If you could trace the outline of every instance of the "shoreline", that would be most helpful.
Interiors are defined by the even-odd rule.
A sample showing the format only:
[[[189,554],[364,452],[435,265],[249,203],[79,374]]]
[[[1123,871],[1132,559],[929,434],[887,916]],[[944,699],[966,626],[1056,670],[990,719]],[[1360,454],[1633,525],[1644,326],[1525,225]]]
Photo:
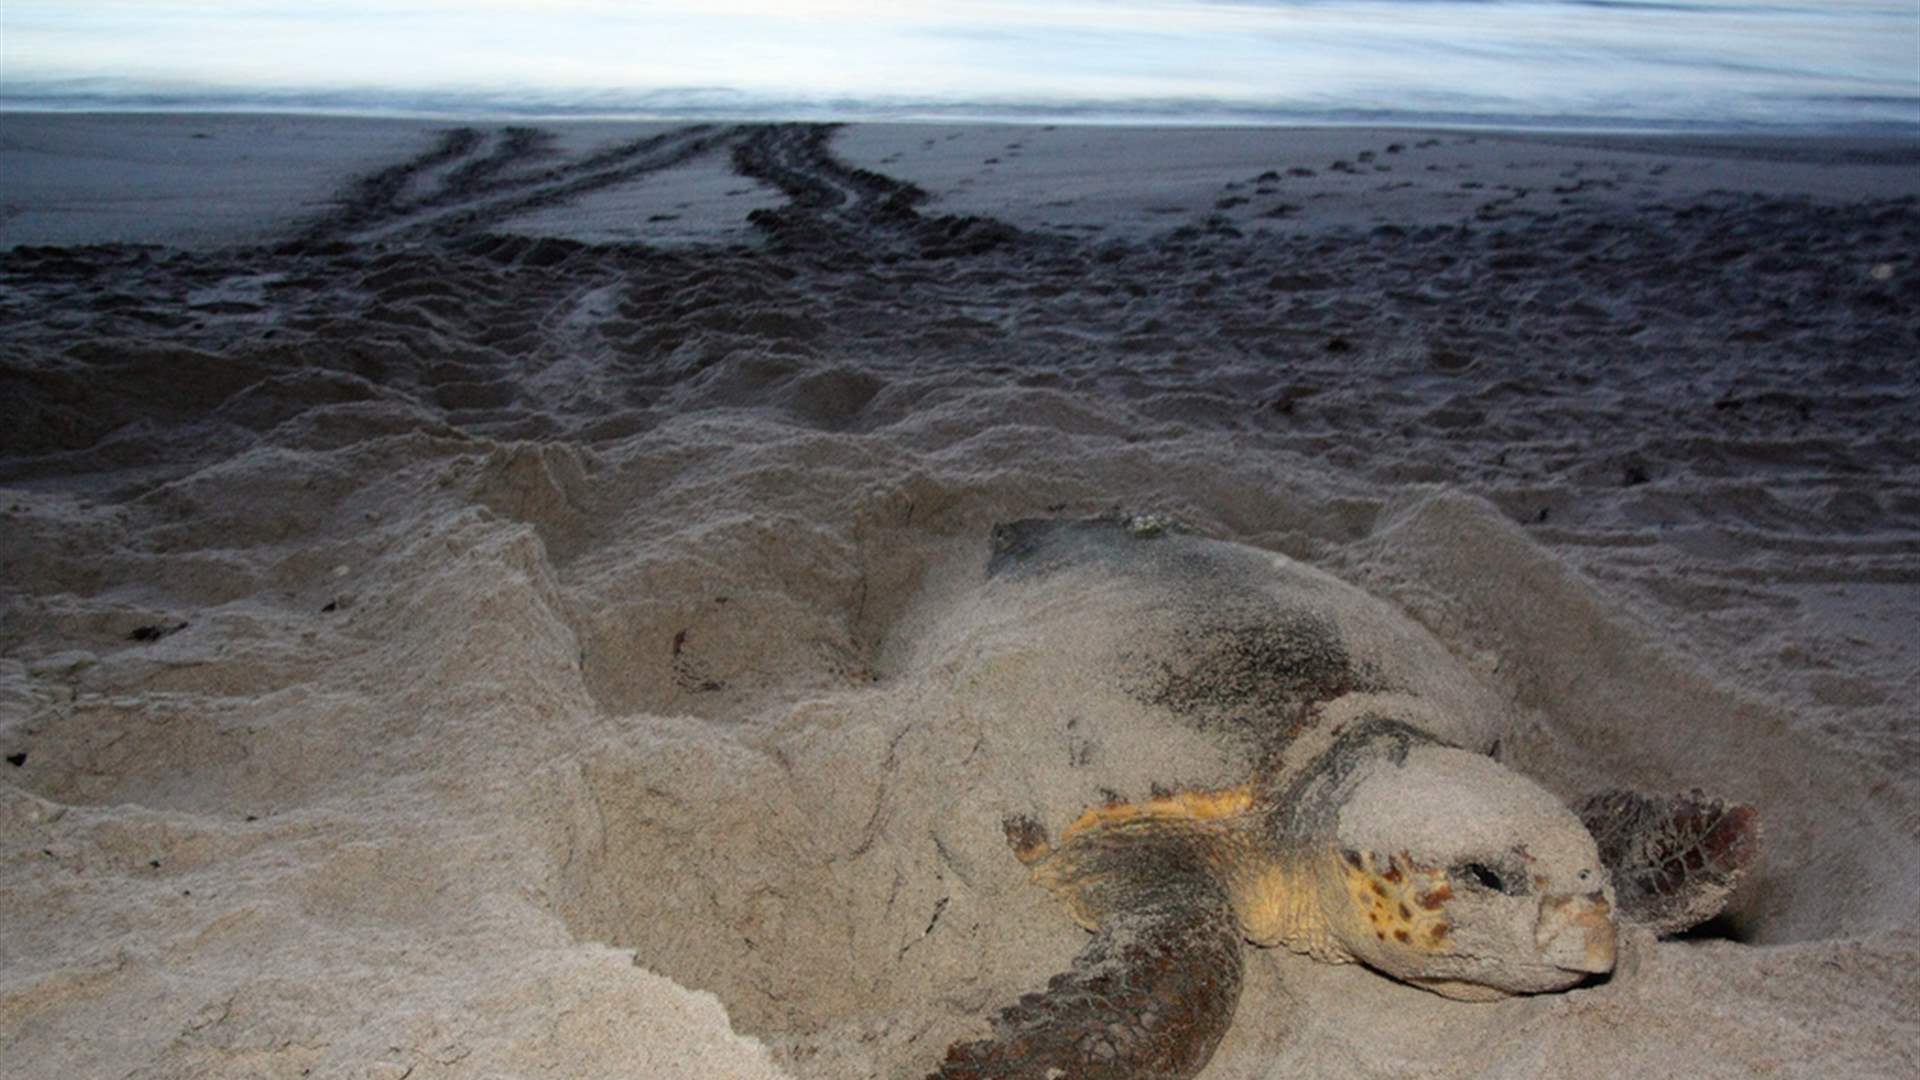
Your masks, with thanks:
[[[1251,130],[1390,129],[1407,131],[1535,133],[1608,137],[1678,137],[1782,139],[1851,139],[1906,142],[1920,141],[1920,124],[1886,121],[1778,123],[1690,121],[1634,121],[1617,118],[1384,112],[1377,115],[1276,114],[1265,120],[1257,115],[1224,113],[1186,117],[1168,113],[1081,115],[1072,112],[1023,114],[911,112],[884,113],[836,112],[824,109],[783,111],[663,111],[549,112],[502,109],[447,110],[255,105],[175,105],[43,104],[0,97],[0,115],[101,117],[218,116],[451,123],[482,125],[533,124],[714,124],[813,123],[830,125],[1036,127]]]

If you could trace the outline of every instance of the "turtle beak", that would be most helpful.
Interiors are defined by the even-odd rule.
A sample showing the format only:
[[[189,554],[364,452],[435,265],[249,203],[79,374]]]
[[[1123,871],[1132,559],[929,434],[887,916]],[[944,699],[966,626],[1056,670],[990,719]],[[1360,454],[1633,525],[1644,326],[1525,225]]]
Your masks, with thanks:
[[[1615,930],[1611,906],[1602,892],[1574,895],[1550,896],[1542,899],[1536,930],[1536,941],[1544,960],[1564,970],[1602,974],[1613,969],[1616,955]]]

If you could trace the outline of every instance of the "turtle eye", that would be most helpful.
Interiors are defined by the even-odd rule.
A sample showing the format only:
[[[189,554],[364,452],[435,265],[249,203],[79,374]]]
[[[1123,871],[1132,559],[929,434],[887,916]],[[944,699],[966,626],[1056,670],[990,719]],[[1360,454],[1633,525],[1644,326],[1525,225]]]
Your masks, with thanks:
[[[1503,893],[1511,893],[1514,887],[1495,869],[1479,862],[1466,862],[1453,868],[1451,874],[1456,880],[1488,890]]]

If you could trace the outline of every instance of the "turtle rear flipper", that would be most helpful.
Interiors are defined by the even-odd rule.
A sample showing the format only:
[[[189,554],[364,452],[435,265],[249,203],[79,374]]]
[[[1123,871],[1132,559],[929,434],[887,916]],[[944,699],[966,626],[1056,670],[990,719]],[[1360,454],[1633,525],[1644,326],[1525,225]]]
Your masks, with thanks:
[[[1026,994],[993,1018],[990,1038],[951,1045],[944,1063],[928,1080],[1006,1080],[1059,1077],[1081,1080],[1181,1080],[1203,1069],[1230,1024],[1242,985],[1242,936],[1224,888],[1189,845],[1177,837],[1131,836],[1125,858],[1095,858],[1102,899],[1098,930],[1067,971],[1052,977],[1043,991]]]
[[[1622,789],[1589,795],[1575,811],[1596,840],[1601,858],[1612,874],[1621,916],[1661,934],[1677,933],[1711,919],[1721,911],[1736,886],[1759,858],[1760,822],[1753,807],[1707,797],[1701,791],[1664,796],[1650,796]]]

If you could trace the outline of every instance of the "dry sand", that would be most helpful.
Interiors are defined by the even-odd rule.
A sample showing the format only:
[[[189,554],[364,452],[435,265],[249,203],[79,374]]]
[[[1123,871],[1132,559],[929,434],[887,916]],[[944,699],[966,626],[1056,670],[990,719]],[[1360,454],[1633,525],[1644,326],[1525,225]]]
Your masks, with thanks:
[[[0,585],[0,1036],[9,1073],[29,1077],[919,1076],[989,1011],[1063,967],[1084,938],[1003,849],[999,817],[1038,806],[1057,818],[1107,785],[1131,794],[1169,770],[1123,738],[1089,746],[1052,715],[991,706],[966,643],[1013,633],[969,613],[994,521],[1125,508],[1172,513],[1206,533],[1291,553],[1363,586],[1425,623],[1514,713],[1502,755],[1567,797],[1608,785],[1703,788],[1756,803],[1768,827],[1766,866],[1725,919],[1684,941],[1629,938],[1617,973],[1570,993],[1473,1006],[1286,954],[1253,957],[1239,1020],[1205,1077],[1913,1076],[1920,1068],[1920,723],[1920,260],[1920,151],[1911,143],[1512,136],[1484,133],[559,125],[452,132],[416,121],[0,116]],[[1055,663],[1040,640],[1005,663]]]

